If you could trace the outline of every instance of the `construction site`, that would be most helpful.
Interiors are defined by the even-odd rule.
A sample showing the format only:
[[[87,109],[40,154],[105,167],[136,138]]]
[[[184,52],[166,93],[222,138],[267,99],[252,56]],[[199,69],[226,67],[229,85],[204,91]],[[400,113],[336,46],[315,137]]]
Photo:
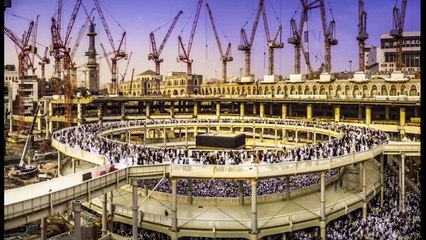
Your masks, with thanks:
[[[5,21],[4,40],[13,43],[16,51],[17,67],[10,61],[4,67],[4,124],[5,155],[4,166],[5,214],[5,239],[215,239],[298,239],[297,231],[312,231],[311,239],[328,239],[329,226],[339,219],[362,209],[362,218],[370,214],[369,201],[380,197],[383,203],[384,181],[384,165],[389,166],[399,177],[400,196],[397,208],[405,214],[405,188],[420,194],[420,127],[421,118],[420,31],[405,31],[407,0],[397,1],[389,13],[389,29],[383,29],[378,42],[368,45],[367,10],[363,0],[356,1],[357,17],[353,37],[357,44],[346,48],[357,49],[354,71],[349,59],[349,70],[333,70],[337,64],[331,49],[339,45],[336,20],[329,0],[299,0],[291,16],[283,15],[281,11],[286,1],[259,0],[244,2],[252,15],[238,17],[240,43],[233,41],[223,30],[224,5],[214,1],[193,0],[181,9],[175,7],[168,18],[146,23],[156,30],[146,33],[148,52],[127,48],[131,30],[126,31],[114,10],[100,0],[75,0],[71,1],[55,0],[55,11],[49,16],[37,15],[34,20],[18,13],[22,3],[9,0],[4,3],[4,14],[15,21],[28,22],[27,28],[22,31]],[[361,153],[350,162],[331,154],[328,167],[305,165],[289,170],[289,163],[264,163],[275,165],[268,173],[263,173],[260,152],[282,156],[289,149],[304,148],[322,141],[342,138],[340,130],[332,130],[333,124],[377,130],[389,137],[388,142],[374,145],[371,156]],[[236,183],[237,196],[192,196],[201,181],[223,181]],[[222,157],[233,151],[241,163],[229,163],[248,169],[215,167],[211,171],[197,165],[205,160],[201,152],[222,151]],[[261,182],[270,179],[286,179],[286,190],[263,196],[255,193]],[[305,174],[319,175],[319,182],[308,187],[290,189],[290,178]],[[140,147],[154,156],[152,165],[139,162],[140,153],[122,150],[123,146]],[[201,72],[199,65],[214,62],[222,67],[220,73]],[[288,59],[290,50],[293,55],[289,74],[283,74],[281,56]],[[40,27],[49,29],[51,42],[40,42],[37,31]],[[213,137],[238,135],[240,139],[237,148],[227,146],[228,140]],[[177,44],[177,59],[170,59],[166,46]],[[206,58],[197,50],[191,51],[194,44],[205,45]],[[136,59],[142,54],[152,65],[142,67]],[[212,136],[201,148],[197,143],[198,136]],[[341,194],[331,187],[339,181],[346,189]],[[205,44],[195,38],[200,29],[205,33]],[[213,49],[219,59],[207,58],[208,47]],[[177,149],[177,155],[170,159],[165,153],[170,149]],[[180,68],[170,69],[170,61],[178,61]],[[96,129],[81,138],[80,132],[91,128]],[[31,192],[29,186],[45,191],[34,190],[34,198],[25,194]],[[208,29],[212,34],[213,46],[208,45]],[[262,49],[255,49],[255,40],[263,43]],[[107,154],[106,147],[114,146],[118,149]],[[284,214],[278,215],[287,205],[292,207]],[[328,129],[319,128],[320,124],[332,124]],[[263,56],[263,72],[259,71],[262,60],[258,56]],[[334,171],[338,172],[328,178],[323,176]],[[100,68],[101,60],[105,64],[107,71]],[[253,154],[251,163],[245,152]],[[227,165],[218,162],[202,165]],[[250,175],[252,168],[258,169],[255,175]],[[128,158],[113,157],[125,153]],[[181,161],[188,165],[188,169],[179,165]],[[99,42],[100,35],[109,42]],[[189,152],[181,159],[179,152]],[[241,58],[240,66],[232,64]],[[104,140],[101,150],[95,148]],[[185,24],[180,33],[175,30]],[[310,201],[317,207],[312,211]],[[181,181],[186,183],[180,192]]]

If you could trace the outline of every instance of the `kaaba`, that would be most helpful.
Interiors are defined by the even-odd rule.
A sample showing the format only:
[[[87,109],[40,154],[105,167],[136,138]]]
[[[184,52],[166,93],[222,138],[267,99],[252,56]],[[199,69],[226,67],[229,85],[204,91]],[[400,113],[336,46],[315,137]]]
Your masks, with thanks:
[[[215,149],[238,149],[245,148],[246,140],[246,135],[244,134],[201,134],[196,136],[196,148]]]

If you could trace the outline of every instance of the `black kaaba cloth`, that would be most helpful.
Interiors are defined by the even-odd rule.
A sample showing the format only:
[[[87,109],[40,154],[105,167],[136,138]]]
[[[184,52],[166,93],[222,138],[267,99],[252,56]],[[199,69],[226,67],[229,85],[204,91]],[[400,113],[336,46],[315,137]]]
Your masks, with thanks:
[[[221,134],[217,135],[211,134],[201,134],[196,136],[196,147],[198,148],[217,149],[238,149],[245,148],[246,140],[246,135],[244,134]]]

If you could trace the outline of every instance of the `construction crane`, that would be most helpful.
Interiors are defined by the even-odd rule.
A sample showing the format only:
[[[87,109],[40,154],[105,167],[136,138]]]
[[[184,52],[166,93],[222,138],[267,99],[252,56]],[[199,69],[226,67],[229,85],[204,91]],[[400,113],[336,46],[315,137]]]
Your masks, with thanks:
[[[125,81],[125,77],[127,73],[128,67],[131,59],[132,53],[131,51],[130,54],[128,58],[124,73],[124,74],[125,75],[121,74],[121,78],[120,83],[124,82]]]
[[[288,39],[288,43],[294,45],[295,49],[295,57],[294,74],[301,74],[301,50],[303,54],[308,70],[308,74],[312,74],[313,70],[310,62],[310,58],[309,53],[305,48],[302,42],[302,37],[305,22],[309,21],[308,20],[308,14],[307,16],[308,11],[320,7],[319,0],[315,0],[309,3],[309,0],[301,0],[302,6],[302,10],[299,25],[298,27],[295,20],[292,16],[290,21],[291,35]],[[305,37],[305,42],[308,42],[309,38]]]
[[[84,34],[86,31],[88,24],[94,21],[94,20],[95,19],[91,20],[91,16],[93,13],[95,9],[96,8],[93,8],[90,13],[87,17],[85,22],[80,28],[78,33],[77,34],[77,38],[73,47],[70,54],[71,60],[73,60],[80,43]]]
[[[178,35],[178,61],[182,61],[186,63],[187,65],[187,74],[189,80],[190,75],[192,75],[192,64],[193,60],[191,59],[190,58],[190,54],[197,25],[199,16],[200,14],[202,3],[203,0],[198,0],[196,11],[191,31],[190,36],[187,47],[187,49],[185,49],[182,38],[182,36]],[[187,88],[187,94],[192,94],[193,90],[193,82],[188,80]]]
[[[209,3],[206,3],[206,7],[208,11],[209,16],[211,21],[212,26],[218,46],[221,57],[220,59],[222,62],[222,81],[225,82],[227,81],[227,62],[233,61],[233,57],[231,56],[230,55],[231,44],[229,41],[227,47],[225,54],[223,51],[222,47],[217,31],[212,12],[208,4]]]
[[[331,73],[331,46],[333,45],[337,45],[338,41],[335,37],[335,22],[333,15],[332,18],[333,18],[330,22],[328,26],[327,25],[327,21],[325,7],[324,0],[320,0],[320,2],[321,8],[320,6],[321,12],[322,26],[323,30],[325,47],[325,56],[324,67],[323,71],[327,73]],[[330,11],[332,14],[331,10],[330,8]]]
[[[60,87],[64,86],[65,124],[66,127],[72,127],[72,105],[71,72],[72,61],[70,53],[70,49],[67,47],[70,41],[70,35],[76,19],[82,0],[77,0],[72,13],[65,34],[65,36],[62,40],[61,33],[61,16],[62,2],[63,1],[59,0],[58,9],[56,13],[56,20],[54,16],[51,19],[52,23],[51,28],[53,47],[52,51],[55,57],[55,67],[58,71],[58,60],[62,59],[62,69],[64,73],[63,78],[63,85],[60,84],[60,79],[57,79],[56,90],[57,93],[60,93]],[[61,70],[59,65],[59,71]]]
[[[46,81],[45,74],[45,66],[46,64],[50,64],[50,59],[47,57],[48,51],[49,50],[48,47],[46,47],[42,58],[40,55],[36,54],[40,61],[40,62],[37,63],[41,66],[41,70],[40,87],[41,88],[40,95],[41,93],[40,97],[43,97],[45,94],[45,85]]]
[[[157,51],[157,48],[154,33],[156,31],[160,29],[161,29],[161,27],[154,31],[150,33],[150,41],[151,51],[148,55],[148,60],[153,60],[155,64],[155,70],[157,74],[160,74],[160,63],[164,61],[160,57],[160,55],[164,48],[166,43],[168,40],[179,18],[183,13],[183,11],[179,11],[177,15],[175,17],[171,25],[162,42]]]
[[[359,0],[358,3],[358,15],[359,19],[358,24],[358,35],[356,38],[359,44],[359,71],[365,71],[365,56],[364,52],[365,46],[365,42],[368,38],[369,37],[367,31],[367,14],[365,10],[364,9],[364,2],[363,0]]]
[[[24,32],[23,37],[21,38],[17,36],[9,29],[5,27],[4,30],[5,34],[11,39],[20,50],[18,54],[18,75],[19,79],[18,96],[18,113],[19,117],[18,126],[18,132],[22,132],[24,129],[24,79],[27,74],[27,71],[32,68],[33,64],[29,55],[32,52],[36,52],[36,48],[29,44],[30,37],[34,26],[34,21],[31,21],[28,26],[28,30]]]
[[[405,16],[406,10],[407,0],[402,0],[401,13],[399,8],[395,5],[393,9],[393,29],[391,29],[389,34],[393,37],[396,42],[396,54],[395,58],[396,66],[396,71],[402,71],[402,41],[404,26]]]
[[[237,49],[245,52],[245,77],[251,77],[251,71],[250,67],[251,63],[251,48],[253,43],[259,20],[260,14],[264,5],[264,0],[260,0],[259,3],[253,26],[250,37],[248,40],[246,32],[243,26],[240,31],[241,34],[240,43],[240,44]]]
[[[282,25],[280,24],[276,33],[273,39],[271,39],[271,38],[268,25],[266,12],[265,7],[266,6],[263,6],[262,11],[263,20],[265,31],[267,41],[268,53],[268,75],[273,75],[274,73],[274,49],[277,48],[283,48],[282,37]],[[277,39],[279,35],[279,42]]]
[[[111,46],[114,53],[114,55],[111,59],[111,69],[110,67],[112,78],[111,77],[112,89],[112,94],[118,94],[117,81],[117,62],[122,59],[125,58],[127,61],[127,55],[123,49],[122,51],[123,44],[125,41],[126,35],[126,31],[123,32],[121,38],[119,42],[118,48],[115,48],[114,41],[113,39],[107,23],[98,0],[94,0],[95,6],[96,8],[109,40]]]

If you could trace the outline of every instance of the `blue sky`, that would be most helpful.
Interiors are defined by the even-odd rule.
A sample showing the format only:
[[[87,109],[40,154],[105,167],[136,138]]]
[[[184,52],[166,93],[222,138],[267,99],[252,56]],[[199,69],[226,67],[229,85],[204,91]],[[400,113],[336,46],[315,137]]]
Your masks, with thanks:
[[[196,0],[119,0],[101,0],[101,4],[116,46],[123,30],[118,26],[117,21],[127,32],[126,53],[133,52],[126,79],[130,79],[132,67],[135,67],[135,75],[149,69],[155,70],[153,62],[146,59],[149,52],[149,33],[161,26],[168,23],[155,33],[158,48],[174,17],[180,9],[184,12],[171,35],[161,56],[165,60],[161,65],[161,72],[164,76],[169,71],[186,71],[186,64],[176,62],[178,45],[177,36],[181,34],[185,44],[188,40],[197,2]],[[205,5],[208,2],[215,18],[223,48],[227,46],[227,41],[231,41],[233,61],[228,63],[228,77],[240,76],[240,68],[244,68],[244,53],[236,48],[240,42],[240,29],[255,11],[258,4],[258,0],[204,0],[192,48],[193,72],[204,76],[220,78],[222,71],[219,52]],[[336,34],[339,44],[332,47],[332,71],[340,71],[349,70],[349,60],[352,60],[352,71],[358,66],[358,49],[356,40],[358,15],[358,0],[325,0],[327,12],[327,21],[331,21],[330,7],[336,22]],[[275,52],[275,74],[287,75],[293,72],[294,47],[286,42],[290,34],[290,19],[296,11],[295,19],[299,22],[300,10],[300,0],[265,0],[266,11],[271,35],[277,30],[279,21],[283,26],[283,36],[284,48]],[[26,30],[29,21],[9,15],[13,14],[35,20],[40,13],[37,42],[46,46],[51,43],[50,20],[55,11],[56,0],[14,0],[11,7],[5,11],[5,26],[20,35]],[[365,8],[368,14],[367,30],[369,34],[367,45],[380,45],[380,34],[388,33],[392,26],[392,9],[396,2],[399,8],[402,0],[365,0]],[[320,12],[318,8],[309,13],[310,44],[311,62],[314,68],[318,68],[323,60],[324,51]],[[258,79],[267,73],[267,53],[265,32],[262,19],[260,19],[252,50],[252,71]],[[408,0],[404,31],[420,31],[420,0]],[[112,50],[99,17],[95,11],[96,28],[98,35],[96,40],[98,54],[103,54],[99,43],[103,43],[108,52]],[[5,36],[5,64],[17,64],[17,56],[13,42]],[[64,4],[62,20],[64,33],[76,0],[63,0]],[[77,65],[84,64],[87,60],[83,53],[87,50],[88,40],[84,35],[74,59]],[[71,46],[73,46],[78,31],[85,20],[84,10],[80,8],[72,34]],[[109,82],[110,74],[104,58],[100,60],[101,84]],[[89,12],[95,5],[92,0],[84,0],[83,3]],[[127,62],[122,59],[119,63],[119,72],[123,73]],[[250,35],[254,16],[245,28]],[[50,77],[52,71],[52,63],[47,69],[46,75]],[[302,72],[306,69],[302,57]],[[79,79],[84,79],[83,74],[78,72]],[[42,46],[38,46],[41,55],[44,49]]]

